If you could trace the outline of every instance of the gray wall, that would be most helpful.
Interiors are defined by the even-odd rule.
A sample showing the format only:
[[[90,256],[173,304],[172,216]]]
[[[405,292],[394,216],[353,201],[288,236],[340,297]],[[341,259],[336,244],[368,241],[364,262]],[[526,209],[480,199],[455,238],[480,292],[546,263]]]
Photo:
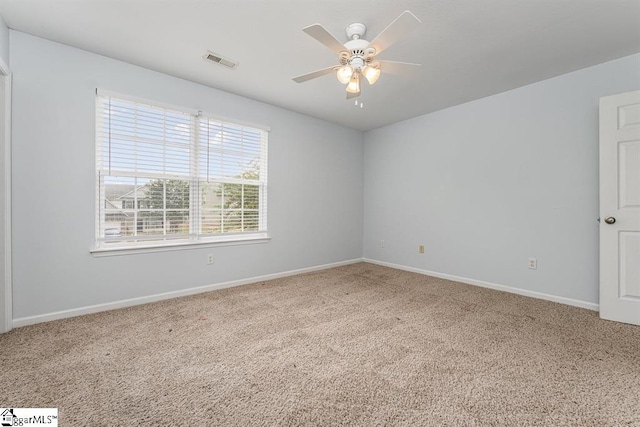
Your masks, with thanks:
[[[634,55],[365,133],[364,165],[365,170],[364,256],[371,259],[595,303],[598,299],[598,109],[599,97],[640,88],[640,55]],[[538,270],[528,270],[527,257],[538,257]],[[418,254],[418,244],[425,244],[425,254]],[[380,248],[380,240],[385,240],[385,248]]]
[[[9,30],[0,14],[0,57],[5,63],[9,65],[10,50],[9,45],[10,47],[9,38]]]
[[[360,132],[80,50],[13,31],[11,35],[11,65],[14,78],[13,117],[14,319],[172,291],[360,258],[362,253],[363,136]],[[272,239],[270,243],[95,258],[89,252],[94,240],[95,87],[175,105],[199,109],[228,118],[270,126],[269,144],[268,227]],[[207,253],[215,254],[215,266],[206,265]]]

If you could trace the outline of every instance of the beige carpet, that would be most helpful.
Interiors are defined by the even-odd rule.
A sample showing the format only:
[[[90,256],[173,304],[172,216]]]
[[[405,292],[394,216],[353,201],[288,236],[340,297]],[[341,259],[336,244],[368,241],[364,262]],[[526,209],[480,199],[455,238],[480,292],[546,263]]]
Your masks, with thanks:
[[[58,407],[62,426],[164,425],[217,426],[376,425],[467,426],[509,425],[640,426],[640,327],[599,320],[596,312],[461,284],[363,263],[339,268],[136,307],[21,328],[0,336],[0,407]]]

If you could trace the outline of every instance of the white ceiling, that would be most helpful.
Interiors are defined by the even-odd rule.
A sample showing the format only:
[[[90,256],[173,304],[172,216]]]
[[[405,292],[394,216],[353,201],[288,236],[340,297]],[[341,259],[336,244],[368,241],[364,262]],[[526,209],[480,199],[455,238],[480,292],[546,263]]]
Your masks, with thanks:
[[[368,130],[617,58],[640,52],[640,0],[340,0],[196,0],[0,0],[0,13],[10,28],[62,43],[361,130]],[[409,9],[423,21],[421,28],[382,53],[379,58],[424,64],[419,72],[403,77],[383,74],[375,86],[363,88],[364,109],[356,108],[353,101],[345,100],[344,88],[332,74],[301,84],[291,81],[292,77],[337,64],[337,55],[300,30],[306,26],[319,22],[340,40],[346,42],[345,27],[352,22],[362,22],[369,28],[365,38],[370,40],[403,11]],[[201,59],[207,49],[240,62],[234,71]]]

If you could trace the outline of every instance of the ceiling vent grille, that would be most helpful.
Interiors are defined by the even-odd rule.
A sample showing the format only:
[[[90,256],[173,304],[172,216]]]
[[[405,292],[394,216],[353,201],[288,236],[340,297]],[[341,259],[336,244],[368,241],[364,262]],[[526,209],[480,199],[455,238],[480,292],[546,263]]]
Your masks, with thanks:
[[[233,69],[238,65],[238,62],[222,56],[216,53],[209,51],[207,51],[203,57],[205,59],[223,66]]]

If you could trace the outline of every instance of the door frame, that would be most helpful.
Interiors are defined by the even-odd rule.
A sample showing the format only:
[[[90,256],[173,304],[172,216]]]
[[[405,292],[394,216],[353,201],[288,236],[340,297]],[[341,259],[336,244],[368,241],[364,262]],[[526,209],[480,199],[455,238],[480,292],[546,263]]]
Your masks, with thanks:
[[[4,156],[4,162],[3,166],[4,174],[4,188],[0,189],[0,200],[2,200],[4,207],[4,224],[0,225],[4,228],[4,259],[0,260],[4,265],[4,277],[0,278],[1,283],[0,292],[3,292],[5,297],[4,315],[0,320],[0,333],[11,331],[13,325],[12,310],[12,248],[11,191],[11,100],[12,76],[8,65],[0,57],[0,84],[4,84],[4,116],[0,118],[0,123],[4,123],[4,133],[0,137],[0,150],[3,150]]]

